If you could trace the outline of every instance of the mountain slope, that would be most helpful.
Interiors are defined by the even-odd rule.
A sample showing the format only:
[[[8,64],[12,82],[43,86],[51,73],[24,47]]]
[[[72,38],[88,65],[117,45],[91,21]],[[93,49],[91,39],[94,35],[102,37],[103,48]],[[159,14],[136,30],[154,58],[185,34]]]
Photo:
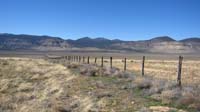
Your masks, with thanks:
[[[37,50],[42,49],[46,50],[50,48],[55,50],[68,48],[70,46],[66,41],[62,39],[57,37],[43,36],[27,35],[21,35],[5,34],[0,34],[0,49],[35,49]]]
[[[194,37],[196,38],[189,38],[181,40],[180,41],[180,42],[188,45],[189,46],[191,46],[189,47],[198,51],[199,49],[200,51],[200,38]]]
[[[177,41],[173,39],[170,37],[166,36],[162,36],[160,37],[156,37],[149,40],[149,41],[154,42],[170,42]]]
[[[196,42],[200,43],[200,38],[194,37],[193,38],[189,38],[181,40],[179,41],[182,42]]]
[[[117,50],[135,51],[140,52],[170,52],[174,53],[185,52],[195,52],[200,51],[200,38],[190,38],[178,41],[175,40],[170,37],[166,36],[163,36],[141,41],[124,41],[116,39],[112,40],[111,40],[104,38],[92,38],[86,37],[75,40],[70,40],[72,39],[65,40],[61,38],[48,36],[23,35],[5,34],[0,34],[0,49],[13,50],[19,49],[36,50],[69,50],[73,48],[74,49],[86,50],[90,49]]]
[[[118,43],[122,42],[120,41],[122,40],[118,40],[114,39],[116,40],[111,40],[104,38],[97,38],[93,39],[88,37],[84,37],[76,40],[67,40],[68,42],[69,43],[74,46],[79,47],[89,47],[104,48],[102,49],[107,48],[109,48],[111,44]]]

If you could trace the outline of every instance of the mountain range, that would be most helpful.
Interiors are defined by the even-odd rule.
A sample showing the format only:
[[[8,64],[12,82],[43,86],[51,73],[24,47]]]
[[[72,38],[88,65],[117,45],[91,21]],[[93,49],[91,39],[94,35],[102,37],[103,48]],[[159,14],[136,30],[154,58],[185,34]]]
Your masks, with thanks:
[[[96,38],[84,37],[76,40],[68,39],[66,40],[58,37],[46,36],[28,35],[22,34],[18,35],[5,33],[0,33],[0,50],[34,50],[45,51],[52,50],[50,51],[69,50],[100,50],[111,50],[126,51],[147,52],[159,52],[180,53],[184,53],[199,52],[200,50],[200,38],[196,37],[183,39],[184,40],[175,40],[168,36],[162,36],[153,38],[148,40],[134,41],[125,41],[117,39],[112,40],[104,38]]]

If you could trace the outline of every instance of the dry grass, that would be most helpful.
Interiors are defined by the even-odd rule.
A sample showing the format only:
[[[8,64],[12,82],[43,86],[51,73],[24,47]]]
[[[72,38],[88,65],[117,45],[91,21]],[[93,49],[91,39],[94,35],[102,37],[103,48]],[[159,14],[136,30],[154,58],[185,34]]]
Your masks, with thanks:
[[[181,89],[180,87],[176,85],[176,83],[163,80],[154,79],[147,77],[138,77],[134,79],[132,83],[133,87],[133,88],[137,88],[142,91],[142,96],[147,96],[155,100],[163,102],[161,103],[164,104],[171,104],[184,107],[187,108],[195,108],[196,110],[200,110],[200,89],[199,87],[194,85],[192,86],[183,86]]]
[[[109,62],[107,59],[104,64],[105,66],[101,69],[94,65],[87,65],[82,66],[84,70],[83,70],[82,74],[84,75],[91,76],[98,76],[98,74],[102,75],[103,76],[108,76],[120,78],[127,78],[133,81],[132,83],[132,87],[135,88],[142,90],[142,96],[149,96],[153,99],[162,102],[162,104],[173,104],[173,103],[178,106],[185,106],[185,108],[191,108],[191,107],[196,109],[199,110],[199,106],[200,102],[199,98],[200,90],[199,86],[196,84],[200,83],[193,83],[192,81],[187,84],[184,83],[182,89],[179,88],[176,83],[176,77],[171,77],[166,79],[165,75],[158,76],[158,74],[154,75],[148,74],[146,72],[145,77],[139,76],[141,75],[136,75],[129,72],[123,72],[123,68],[122,62],[119,61],[118,64],[120,63],[122,66],[121,66],[117,68],[113,67],[112,70],[109,66]],[[150,64],[155,61],[156,62],[161,62],[157,60],[146,61]],[[167,62],[172,63],[176,63],[172,61],[167,61]],[[115,66],[117,65],[115,61]],[[162,63],[166,64],[166,62]],[[100,65],[99,63],[96,65]],[[169,65],[165,67],[169,67]],[[127,77],[126,75],[128,73]],[[129,62],[132,63],[134,62]],[[160,66],[162,65],[157,65]],[[132,70],[127,70],[130,71]],[[116,75],[113,74],[118,74]]]
[[[137,87],[143,91],[144,96],[149,95],[153,99],[160,101],[164,104],[170,104],[174,103],[175,105],[195,108],[195,109],[199,110],[200,106],[200,95],[199,97],[200,92],[200,88],[199,84],[200,80],[199,73],[200,73],[200,69],[198,69],[200,66],[200,61],[185,60],[183,61],[182,78],[183,87],[182,90],[176,85],[177,71],[177,60],[146,60],[145,65],[145,77],[141,77],[140,75],[136,75],[136,76],[133,80],[133,87]],[[141,70],[141,61],[139,60],[127,60],[127,67],[128,71],[133,71],[139,74],[140,74]],[[113,66],[118,68],[122,71],[124,66],[123,60],[118,59],[114,59],[116,60],[113,60]],[[104,59],[104,64],[105,68],[109,68],[110,64],[108,59]],[[101,60],[98,60],[97,65],[101,65]],[[109,74],[113,74],[115,73],[111,73]],[[124,73],[121,74],[124,75]],[[89,61],[92,62],[94,61]]]
[[[102,68],[93,64],[84,64],[68,63],[64,60],[55,61],[47,61],[40,59],[16,58],[0,58],[0,112],[44,112],[86,112],[90,111],[95,112],[102,111],[106,112],[115,111],[134,111],[139,110],[143,111],[147,110],[151,111],[151,109],[141,108],[144,107],[154,100],[158,100],[165,104],[169,104],[171,103],[185,105],[199,110],[200,106],[200,95],[200,86],[194,84],[197,83],[188,83],[193,86],[184,85],[181,91],[177,88],[174,79],[166,79],[165,75],[154,75],[145,73],[149,76],[142,77],[129,71],[135,69],[136,73],[138,68],[134,64],[140,65],[140,61],[132,61],[128,60],[128,71],[126,72],[122,71],[123,65],[120,59],[113,62],[113,69],[110,68],[107,60],[104,64],[106,66]],[[137,88],[141,91],[143,96],[150,96],[152,99],[145,98],[137,95],[135,88]],[[153,63],[158,63],[157,67],[162,62],[153,60]],[[147,60],[146,66],[150,66],[151,61]],[[176,63],[172,61],[165,62],[166,63]]]
[[[61,64],[57,64],[39,59],[17,58],[1,58],[0,61],[0,112],[71,112],[94,112],[103,111],[107,112],[114,111],[133,111],[139,108],[144,105],[143,102],[134,97],[131,89],[127,90],[125,86],[129,85],[130,81],[126,81],[123,77],[122,78],[114,78],[115,76],[108,77],[105,75],[98,75],[98,77],[84,75],[79,75],[81,69],[86,68],[86,73],[89,73],[99,67],[85,65],[81,66],[74,64],[66,65],[66,67]],[[116,70],[111,70],[108,68],[102,71],[98,71],[98,73],[107,73],[107,75],[111,75]],[[133,107],[133,97],[135,102],[137,100],[137,105]],[[114,74],[118,77],[118,71]]]
[[[62,85],[75,78],[75,76],[71,75],[69,71],[63,66],[56,64],[52,64],[45,61],[41,59],[30,59],[22,58],[24,59],[17,58],[7,59],[9,58],[5,58],[0,60],[0,111],[7,112],[52,112],[50,111],[55,112],[58,104],[57,103],[61,97],[64,99],[67,97],[67,90],[65,86]]]
[[[177,60],[148,60],[148,56],[145,62],[145,74],[149,76],[152,76],[158,79],[164,79],[170,81],[176,81],[177,75],[178,58]],[[200,81],[200,75],[199,77],[200,71],[200,61],[196,60],[196,61],[185,59],[187,60],[183,60],[182,75],[182,83],[186,85],[194,84],[198,85]],[[142,61],[141,60],[127,59],[127,70],[136,72],[139,74],[141,74],[141,65]],[[124,64],[123,59],[113,59],[113,66],[118,68],[122,70],[124,69]],[[109,59],[103,59],[107,61],[104,64],[104,66],[110,66]],[[99,58],[97,61],[98,66],[99,65],[101,65],[101,61]],[[94,63],[94,59],[91,59],[90,63]]]

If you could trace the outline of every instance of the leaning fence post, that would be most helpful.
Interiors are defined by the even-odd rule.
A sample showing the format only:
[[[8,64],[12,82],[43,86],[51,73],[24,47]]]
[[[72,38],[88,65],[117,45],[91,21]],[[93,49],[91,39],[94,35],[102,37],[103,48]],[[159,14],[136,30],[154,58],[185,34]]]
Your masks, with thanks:
[[[143,56],[142,65],[142,76],[144,76],[144,66],[145,60],[145,56]]]
[[[126,57],[124,60],[124,71],[126,71]]]
[[[182,63],[183,57],[181,56],[179,56],[178,70],[178,72],[177,76],[178,74],[177,78],[177,82],[179,87],[181,87],[181,77],[182,67]]]
[[[87,64],[89,64],[90,57],[88,56]]]
[[[101,67],[103,67],[103,57],[102,55],[101,62]]]
[[[97,62],[97,57],[95,57],[95,65]]]
[[[110,68],[112,68],[112,57],[110,57]]]

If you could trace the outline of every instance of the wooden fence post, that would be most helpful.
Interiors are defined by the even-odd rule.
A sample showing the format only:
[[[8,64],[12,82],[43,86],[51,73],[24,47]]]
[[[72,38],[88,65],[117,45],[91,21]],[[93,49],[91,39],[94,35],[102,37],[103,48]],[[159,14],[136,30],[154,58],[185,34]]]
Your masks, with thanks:
[[[112,57],[110,57],[110,68],[112,68]]]
[[[97,62],[97,57],[95,57],[95,65]]]
[[[69,56],[68,59],[69,63],[71,60],[71,56]]]
[[[145,56],[143,56],[142,65],[142,76],[144,76],[144,68],[145,60]]]
[[[181,84],[181,77],[182,67],[182,63],[183,57],[181,56],[179,56],[178,70],[177,79],[177,83],[179,87],[183,86]]]
[[[83,63],[85,63],[85,57],[83,55]]]
[[[79,56],[79,64],[81,61],[81,56]]]
[[[101,62],[101,67],[103,67],[103,57],[102,55]]]
[[[65,64],[66,60],[66,56],[63,56],[63,61]]]
[[[70,65],[70,56],[68,56],[68,61]]]
[[[66,62],[67,58],[67,56],[63,56],[64,62]]]
[[[74,62],[76,62],[76,56],[74,56]]]
[[[74,56],[74,62],[76,62],[76,56]]]
[[[89,62],[90,58],[88,55],[87,64],[91,63],[90,62],[90,60]]]
[[[124,71],[126,71],[126,57],[124,60]]]

